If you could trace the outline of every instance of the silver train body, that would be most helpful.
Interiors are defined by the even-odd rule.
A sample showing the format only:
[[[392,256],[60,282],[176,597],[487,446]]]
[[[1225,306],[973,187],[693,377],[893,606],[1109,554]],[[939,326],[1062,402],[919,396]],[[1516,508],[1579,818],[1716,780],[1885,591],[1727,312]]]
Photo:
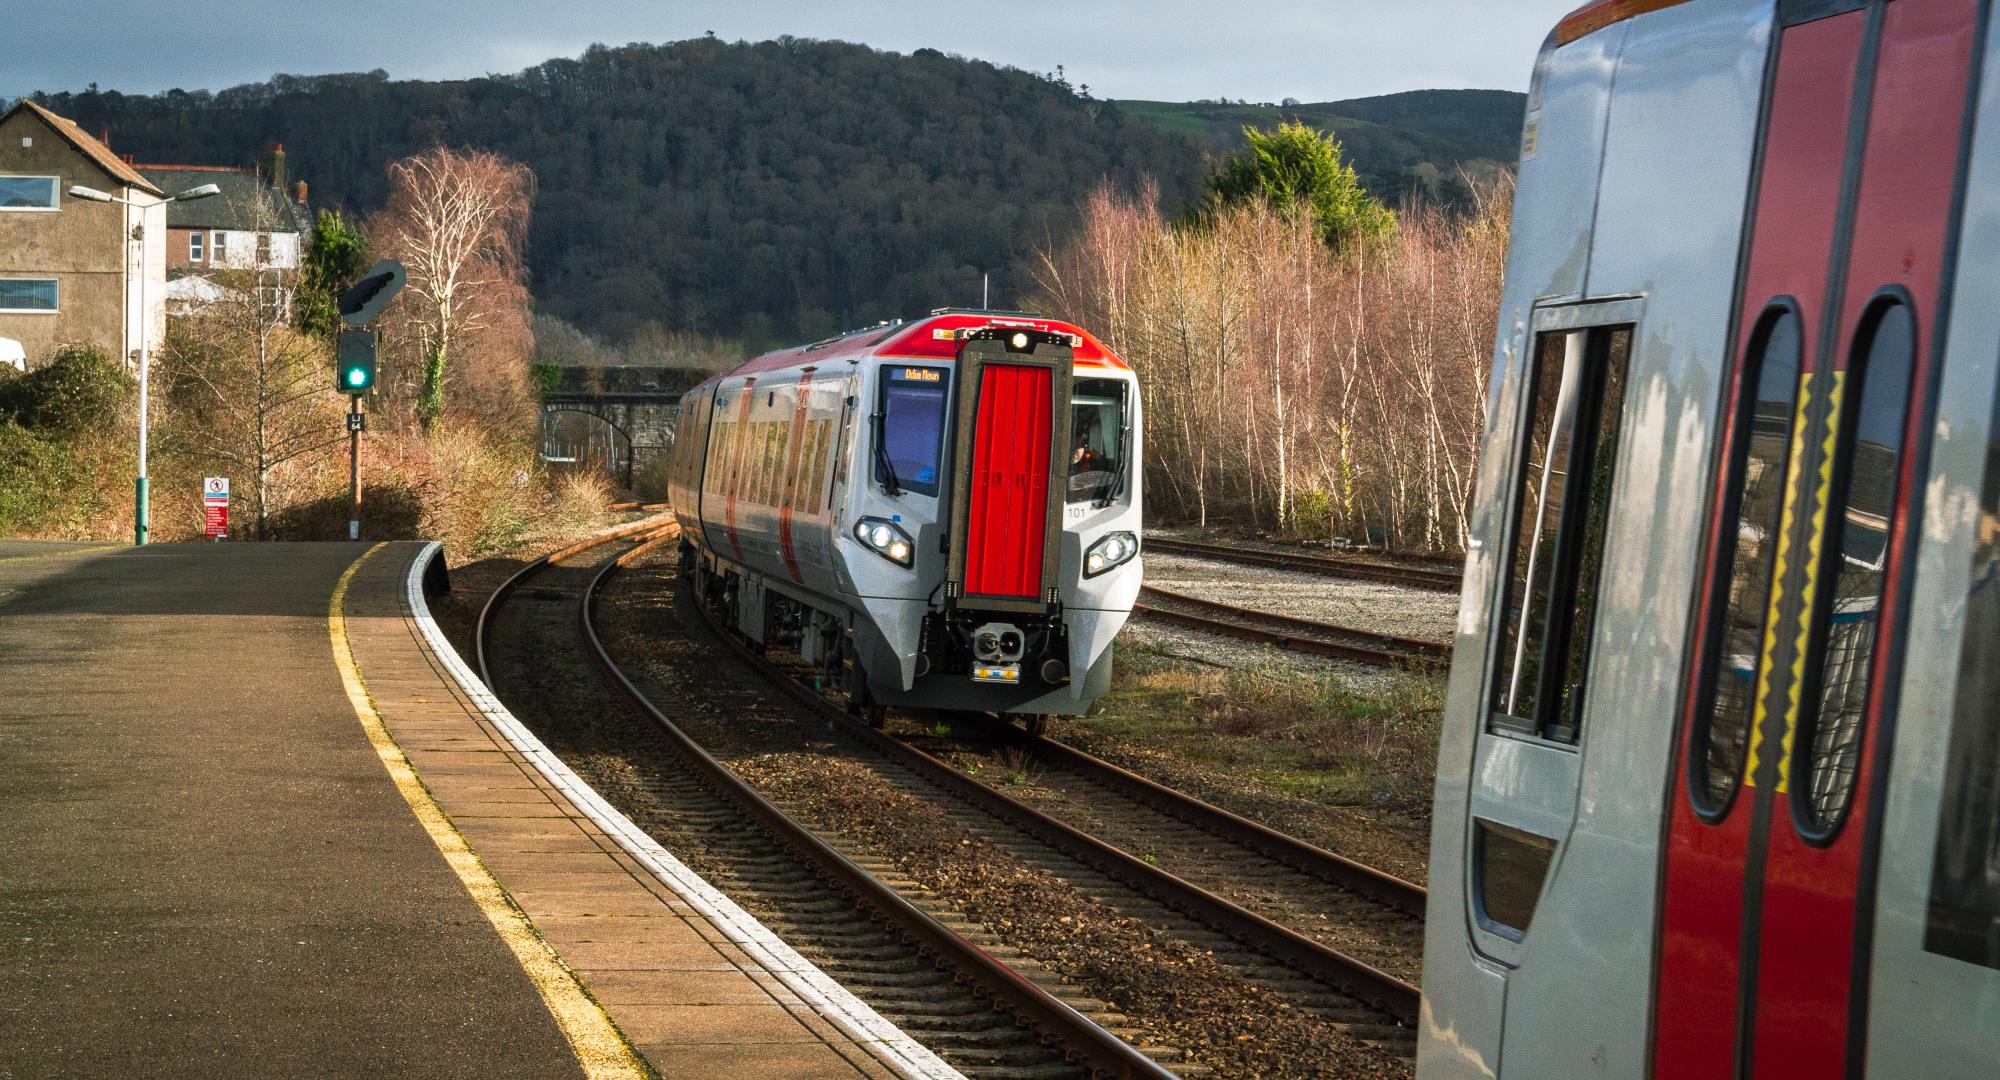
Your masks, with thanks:
[[[2000,324],[2000,33],[1983,0],[1610,0],[1579,9],[1548,39],[1534,70],[1436,788],[1418,1071],[1419,1080],[1829,1080],[1980,1080],[2000,1075]]]
[[[1086,332],[1069,324],[1023,314],[945,310],[923,319],[864,330],[814,345],[767,354],[695,388],[682,398],[669,495],[682,527],[684,564],[707,603],[753,643],[795,651],[876,717],[887,707],[996,711],[1036,716],[1080,714],[1109,687],[1113,639],[1128,617],[1140,589],[1141,423],[1138,385],[1130,369]]]

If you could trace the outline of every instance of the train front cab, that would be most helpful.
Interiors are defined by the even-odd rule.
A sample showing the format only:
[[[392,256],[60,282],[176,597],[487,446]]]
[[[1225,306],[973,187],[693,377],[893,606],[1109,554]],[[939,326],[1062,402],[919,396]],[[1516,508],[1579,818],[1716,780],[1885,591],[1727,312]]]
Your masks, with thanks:
[[[1438,772],[1419,1060],[1420,1077],[1969,1080],[2000,1075],[2000,382],[2000,43],[1986,4],[1970,0],[1649,3],[1595,4],[1566,20],[1536,63],[1485,444]]]
[[[870,701],[898,707],[988,709],[1036,714],[1077,714],[1109,688],[1112,639],[1137,595],[1138,402],[1127,374],[1091,365],[1078,370],[1069,332],[1002,323],[957,329],[951,363],[930,366],[888,355],[878,368],[881,406],[863,450],[869,457],[852,535],[840,540],[864,548],[877,528],[894,544],[909,462],[920,460],[937,466],[923,490],[935,498],[935,529],[918,536],[917,594],[854,578],[867,618],[858,624],[856,646]],[[922,403],[920,411],[938,418],[914,425],[894,413],[900,398]],[[940,565],[935,575],[926,568],[934,552]]]

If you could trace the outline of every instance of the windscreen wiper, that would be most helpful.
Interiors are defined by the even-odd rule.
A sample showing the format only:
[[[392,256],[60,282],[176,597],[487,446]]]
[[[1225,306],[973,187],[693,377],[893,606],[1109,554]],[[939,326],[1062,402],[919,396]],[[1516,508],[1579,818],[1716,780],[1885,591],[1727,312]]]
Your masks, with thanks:
[[[873,417],[876,427],[874,445],[876,464],[883,477],[886,492],[890,495],[900,495],[902,491],[893,464],[886,451],[883,435],[884,414],[878,412]]]
[[[1114,460],[1116,467],[1114,479],[1106,488],[1105,494],[1093,502],[1094,508],[1102,509],[1111,506],[1123,493],[1126,481],[1126,471],[1128,467],[1124,452],[1129,438],[1129,427],[1121,427],[1118,448],[1118,456]]]

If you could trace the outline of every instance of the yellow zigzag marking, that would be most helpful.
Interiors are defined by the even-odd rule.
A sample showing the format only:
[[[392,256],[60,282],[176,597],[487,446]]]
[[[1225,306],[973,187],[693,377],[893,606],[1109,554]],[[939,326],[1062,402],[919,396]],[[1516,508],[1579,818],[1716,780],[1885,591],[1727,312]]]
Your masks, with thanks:
[[[1750,746],[1745,771],[1744,786],[1755,787],[1759,773],[1770,683],[1777,638],[1779,616],[1790,558],[1791,541],[1806,431],[1807,416],[1814,373],[1802,373],[1789,451],[1781,519],[1774,562],[1754,699]]]
[[[1804,665],[1822,554],[1824,550],[1835,443],[1841,426],[1844,373],[1836,371],[1832,376],[1828,421],[1822,446],[1808,539],[1808,554],[1801,593],[1801,609],[1806,615],[1797,621],[1791,681],[1786,709],[1777,787],[1779,793],[1788,792],[1790,768],[1802,701]]]

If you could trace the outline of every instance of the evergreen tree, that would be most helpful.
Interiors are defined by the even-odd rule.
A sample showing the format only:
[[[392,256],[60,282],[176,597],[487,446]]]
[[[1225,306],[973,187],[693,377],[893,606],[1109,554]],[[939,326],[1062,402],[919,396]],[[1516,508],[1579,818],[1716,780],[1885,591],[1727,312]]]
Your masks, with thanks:
[[[339,211],[321,209],[302,256],[299,284],[294,306],[296,326],[302,331],[329,340],[336,337],[341,326],[337,303],[339,295],[352,285],[367,267],[367,243],[357,225],[345,219]]]
[[[1395,233],[1396,216],[1362,188],[1351,165],[1343,162],[1341,146],[1332,134],[1314,129],[1301,122],[1286,122],[1273,131],[1245,127],[1245,148],[1223,160],[1206,181],[1206,211],[1259,198],[1282,213],[1309,211],[1317,221],[1322,239],[1338,251],[1356,244],[1380,243]]]

